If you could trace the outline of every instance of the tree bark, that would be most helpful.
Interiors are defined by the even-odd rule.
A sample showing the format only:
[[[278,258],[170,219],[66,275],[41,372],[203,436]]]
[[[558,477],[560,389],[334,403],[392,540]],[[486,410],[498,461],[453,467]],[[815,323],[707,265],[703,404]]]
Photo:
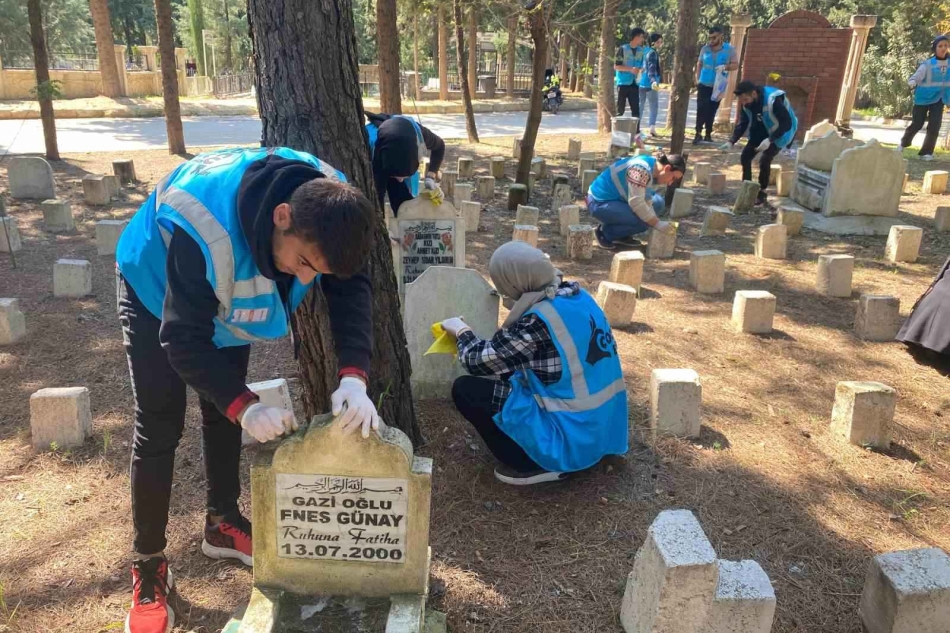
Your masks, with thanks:
[[[413,10],[413,53],[414,75],[414,95],[416,101],[421,101],[421,90],[419,74],[419,35],[418,14],[418,10]]]
[[[679,0],[679,6],[676,35],[677,41],[674,64],[674,76],[670,99],[670,122],[668,126],[672,128],[671,145],[671,153],[682,153],[684,143],[691,88],[693,83],[693,73],[698,53],[695,35],[697,31],[699,15],[699,0]]]
[[[616,111],[616,100],[614,92],[614,61],[615,37],[617,25],[617,15],[619,0],[605,0],[602,24],[599,70],[599,95],[597,112],[598,116],[598,131],[603,132],[610,132],[612,127],[612,118]]]
[[[448,27],[445,17],[445,9],[444,5],[440,3],[438,9],[439,60],[438,58],[439,74],[440,100],[447,101],[449,97],[448,72],[448,55],[447,51],[449,38]]]
[[[471,88],[471,95],[473,99],[477,91],[477,74],[478,52],[477,27],[477,14],[474,0],[472,1],[469,7],[468,38],[467,42],[468,46],[467,67],[468,71],[468,83]]]
[[[171,5],[170,0],[155,0],[157,30],[162,79],[164,107],[169,154],[182,155],[186,153],[180,109],[179,94],[178,72],[175,54],[175,41]]]
[[[457,44],[457,62],[461,87],[466,123],[467,138],[470,143],[478,143],[479,139],[474,117],[472,102],[473,87],[468,74],[464,70],[467,62],[465,48],[463,44],[463,30],[461,0],[454,0],[454,15]]]
[[[228,0],[223,0],[223,14],[225,25],[225,67],[228,72],[233,72],[232,41],[232,36],[230,24],[230,20]]]
[[[572,47],[572,52],[569,87],[572,92],[578,92],[578,77],[580,74],[580,66],[582,55],[583,47],[578,40]]]
[[[47,160],[60,160],[52,101],[53,86],[50,84],[48,56],[44,33],[40,0],[28,0],[27,6],[31,40],[34,56],[34,62],[37,98],[39,103],[45,142]]]
[[[401,114],[399,34],[397,24],[397,11],[396,0],[377,0],[376,5],[378,56],[379,63],[378,67],[380,98],[380,107],[383,112],[391,114]]]
[[[202,0],[188,0],[188,5],[190,16],[190,23],[193,41],[196,48],[195,54],[196,60],[197,72],[199,76],[207,76],[206,52],[203,39],[204,23],[203,5]]]
[[[569,38],[567,32],[561,32],[560,61],[559,76],[564,86],[568,87],[569,83],[568,68],[568,64],[571,48],[571,43]]]
[[[358,61],[351,0],[326,0],[320,3],[297,0],[248,0],[248,15],[254,55],[258,101],[262,127],[262,141],[265,146],[282,145],[314,154],[339,169],[373,201],[377,201],[364,123],[364,112],[358,79]],[[389,424],[401,429],[417,444],[421,438],[414,413],[410,387],[411,370],[392,260],[391,244],[385,222],[383,208],[378,206],[376,229],[368,267],[374,293],[373,318],[374,353],[370,374],[369,394],[379,405],[380,416]],[[317,284],[294,315],[300,337],[300,371],[306,412],[308,416],[329,410],[330,395],[338,384],[335,355],[322,292]]]
[[[584,68],[587,64],[587,45],[579,45],[576,53],[575,72],[572,81],[572,92],[583,93],[586,79],[586,72]]]
[[[90,10],[92,17],[95,35],[99,67],[102,83],[102,95],[109,97],[115,97],[120,96],[121,89],[117,66],[108,0],[90,0]]]
[[[596,59],[596,47],[587,47],[587,59],[584,88],[584,96],[587,98],[593,98],[593,70]],[[613,76],[613,72],[611,71],[610,75]]]
[[[518,19],[517,15],[513,15],[508,18],[507,66],[506,67],[506,98],[513,98],[515,90],[515,79],[517,35],[518,29]]]
[[[528,15],[529,28],[534,46],[532,62],[532,85],[529,103],[529,109],[525,130],[522,136],[521,151],[517,169],[516,182],[527,185],[538,130],[540,126],[542,115],[542,91],[547,58],[548,42],[547,23],[545,12],[551,4],[544,1]]]

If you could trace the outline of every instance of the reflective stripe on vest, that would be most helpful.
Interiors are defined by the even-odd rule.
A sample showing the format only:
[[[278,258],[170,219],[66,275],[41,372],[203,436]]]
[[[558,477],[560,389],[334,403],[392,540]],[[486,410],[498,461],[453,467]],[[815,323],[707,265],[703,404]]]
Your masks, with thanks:
[[[934,57],[924,62],[926,66],[924,79],[914,91],[914,105],[931,105],[942,100],[945,105],[950,105],[950,62],[941,68],[939,61]]]
[[[627,201],[629,189],[627,184],[626,173],[632,166],[639,166],[647,170],[650,176],[650,181],[647,186],[652,185],[656,159],[648,156],[637,156],[626,158],[621,158],[599,175],[591,185],[588,192],[593,198],[600,201],[619,200]],[[608,185],[608,181],[614,190],[613,192]]]
[[[638,68],[642,63],[642,47],[637,47],[636,52],[629,44],[625,44],[620,47],[623,52],[623,65]],[[635,76],[632,72],[615,70],[615,82],[619,85],[633,85],[635,82]]]

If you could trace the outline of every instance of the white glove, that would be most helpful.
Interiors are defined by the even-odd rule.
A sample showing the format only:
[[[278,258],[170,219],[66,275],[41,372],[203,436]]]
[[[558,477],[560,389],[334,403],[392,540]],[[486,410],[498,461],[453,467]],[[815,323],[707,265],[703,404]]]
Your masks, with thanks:
[[[658,91],[659,87],[658,83],[656,82],[652,82],[651,86],[651,90],[656,91]]]
[[[908,84],[910,88],[915,89],[916,89],[917,85],[917,81],[912,78],[908,80]]]
[[[454,317],[449,319],[448,319],[441,322],[443,329],[457,339],[462,332],[470,330],[470,328],[461,317]]]
[[[241,427],[247,431],[254,439],[261,443],[273,440],[288,431],[296,428],[293,413],[285,409],[269,406],[257,401],[245,409],[240,420]]]
[[[424,188],[428,190],[434,190],[439,187],[434,178],[428,177],[424,179]]]
[[[757,146],[756,151],[763,151],[767,150],[771,146],[771,142],[770,139],[766,138]]]
[[[723,144],[717,148],[721,151],[726,152],[731,150],[734,146],[734,144],[730,142],[727,142]]]
[[[444,201],[444,193],[440,186],[436,182],[433,178],[427,177],[424,181],[422,196],[430,199],[435,206],[441,206]]]
[[[366,393],[366,384],[360,379],[353,376],[344,376],[340,381],[339,387],[331,396],[332,413],[336,416],[342,413],[346,405],[346,411],[340,422],[341,429],[346,436],[360,426],[363,438],[368,438],[370,429],[377,430],[379,426],[379,416],[373,403]]]
[[[668,235],[673,233],[674,229],[673,225],[669,222],[665,221],[660,221],[655,225],[654,229]]]

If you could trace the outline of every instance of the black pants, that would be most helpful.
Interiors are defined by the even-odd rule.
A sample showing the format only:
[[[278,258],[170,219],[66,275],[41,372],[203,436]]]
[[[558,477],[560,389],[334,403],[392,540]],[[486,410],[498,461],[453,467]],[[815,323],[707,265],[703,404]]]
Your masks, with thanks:
[[[710,136],[713,128],[713,124],[719,107],[720,102],[711,100],[713,87],[698,84],[697,92],[696,135],[702,135],[705,126],[705,136]]]
[[[909,147],[912,143],[916,134],[922,129],[925,121],[928,123],[924,141],[919,152],[920,156],[933,155],[942,122],[942,116],[945,105],[941,100],[934,104],[925,106],[914,105],[912,115],[912,122],[906,129],[901,142],[901,148]]]
[[[618,88],[618,93],[617,116],[623,116],[625,111],[626,104],[629,103],[631,112],[630,116],[640,118],[639,103],[639,87],[635,84],[629,85],[620,85]]]
[[[533,461],[521,447],[497,426],[493,419],[494,414],[492,403],[495,381],[491,379],[472,376],[461,376],[453,383],[452,398],[460,413],[472,424],[496,459],[500,462],[520,472],[528,472],[543,470],[537,463]]]
[[[117,305],[128,359],[134,399],[134,430],[131,463],[132,508],[134,531],[134,548],[137,553],[150,554],[162,551],[166,545],[165,531],[167,524],[176,450],[183,432],[186,403],[186,385],[172,367],[159,341],[160,320],[150,313],[120,275],[117,280]],[[227,419],[212,403],[202,398],[200,404],[202,423],[202,447],[207,483],[207,506],[209,514],[225,514],[236,509],[240,491],[241,428]],[[228,361],[247,372],[250,347],[227,347]]]
[[[752,180],[752,163],[754,158],[758,152],[756,148],[768,136],[763,133],[757,134],[753,133],[741,154],[741,162],[743,174],[743,180]],[[759,176],[760,192],[765,192],[769,185],[770,171],[772,160],[779,153],[780,149],[777,145],[773,143],[763,152],[759,162]]]

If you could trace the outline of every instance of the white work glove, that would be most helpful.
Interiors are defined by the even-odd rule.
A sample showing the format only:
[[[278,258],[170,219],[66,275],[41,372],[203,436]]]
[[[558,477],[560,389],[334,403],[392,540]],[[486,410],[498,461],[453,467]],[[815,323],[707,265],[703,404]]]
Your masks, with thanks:
[[[240,420],[241,427],[247,431],[249,435],[261,443],[273,440],[287,432],[297,428],[292,412],[285,409],[269,406],[257,401],[245,409]]]
[[[756,151],[764,151],[770,148],[771,144],[771,143],[770,139],[766,138],[757,146]]]
[[[340,381],[339,387],[331,396],[332,413],[336,416],[341,414],[346,406],[345,413],[340,422],[341,429],[346,436],[360,426],[363,438],[368,438],[370,429],[377,430],[379,426],[379,418],[375,406],[366,391],[366,384],[359,378],[352,376],[344,376]]]
[[[656,91],[660,90],[659,89],[659,86],[657,82],[652,82],[651,85],[651,90]]]
[[[673,225],[669,222],[665,221],[660,221],[655,225],[654,229],[668,235],[673,233],[674,229]]]
[[[423,196],[429,198],[435,206],[440,206],[444,201],[444,192],[435,180],[434,178],[428,177],[424,179],[424,187]]]
[[[457,339],[462,332],[470,330],[470,328],[464,321],[462,317],[455,317],[442,321],[441,325],[443,329]]]
[[[720,151],[727,152],[734,148],[734,144],[730,142],[727,142],[723,144],[718,148]]]
[[[908,84],[911,89],[916,89],[917,85],[917,81],[912,78],[908,80]]]

